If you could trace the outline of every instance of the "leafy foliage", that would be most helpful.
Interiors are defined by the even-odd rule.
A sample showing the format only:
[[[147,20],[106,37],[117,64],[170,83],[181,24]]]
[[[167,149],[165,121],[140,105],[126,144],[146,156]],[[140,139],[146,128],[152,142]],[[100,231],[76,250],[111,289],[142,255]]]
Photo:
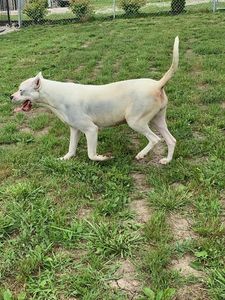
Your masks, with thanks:
[[[125,12],[128,15],[134,15],[139,13],[140,8],[146,4],[146,0],[120,0],[119,5]]]
[[[27,2],[24,9],[24,13],[34,21],[34,23],[38,23],[42,21],[47,13],[46,5],[46,1],[44,0],[31,0]]]
[[[90,17],[92,11],[90,3],[90,0],[70,0],[70,7],[72,11],[76,16],[79,20],[84,20]]]

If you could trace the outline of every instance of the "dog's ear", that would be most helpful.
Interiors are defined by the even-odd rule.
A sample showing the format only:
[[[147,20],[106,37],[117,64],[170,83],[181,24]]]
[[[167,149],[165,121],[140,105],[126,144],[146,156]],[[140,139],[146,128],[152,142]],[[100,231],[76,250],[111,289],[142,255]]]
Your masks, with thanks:
[[[34,79],[34,87],[35,89],[39,89],[41,84],[41,79],[43,79],[42,73],[40,71]]]
[[[36,75],[40,78],[43,78],[42,72],[40,72]]]

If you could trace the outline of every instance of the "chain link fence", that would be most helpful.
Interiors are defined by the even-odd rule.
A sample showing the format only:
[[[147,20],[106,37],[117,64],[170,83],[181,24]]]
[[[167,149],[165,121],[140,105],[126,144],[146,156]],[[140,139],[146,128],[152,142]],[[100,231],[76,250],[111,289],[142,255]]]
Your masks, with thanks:
[[[9,0],[3,1],[4,0],[0,0],[0,25],[1,26],[6,25],[11,25],[10,17],[10,13]],[[0,31],[2,30],[4,30],[0,27]]]
[[[164,14],[173,15],[190,12],[200,11],[215,11],[219,8],[225,8],[225,0],[143,0],[0,0],[0,23],[2,17],[2,23],[10,22],[18,22],[19,26],[33,24],[44,24],[48,23],[52,24],[56,23],[77,22],[82,22],[95,19],[112,19],[124,17],[131,17]],[[8,14],[7,11],[7,5],[8,7]]]

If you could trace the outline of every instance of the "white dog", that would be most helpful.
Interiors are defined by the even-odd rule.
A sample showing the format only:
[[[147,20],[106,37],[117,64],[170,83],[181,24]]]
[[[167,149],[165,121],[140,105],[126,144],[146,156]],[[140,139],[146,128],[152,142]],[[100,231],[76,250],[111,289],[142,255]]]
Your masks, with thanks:
[[[14,111],[29,111],[32,107],[33,103],[41,104],[49,108],[64,122],[70,126],[70,138],[69,151],[62,159],[68,159],[75,155],[80,133],[83,132],[87,138],[88,156],[91,160],[98,161],[103,161],[109,158],[96,153],[97,143],[98,128],[116,125],[126,122],[134,130],[142,134],[147,138],[148,142],[147,146],[135,156],[137,160],[142,159],[153,147],[160,139],[156,134],[151,131],[148,125],[150,121],[163,137],[168,147],[168,153],[167,157],[160,160],[160,164],[166,164],[172,160],[176,141],[167,128],[166,119],[166,108],[168,100],[164,90],[165,85],[175,72],[177,70],[179,57],[179,39],[176,37],[173,50],[173,59],[171,67],[162,78],[158,81],[150,79],[138,79],[122,81],[103,85],[86,85],[71,83],[65,83],[44,79],[41,73],[36,76],[25,81],[21,84],[18,91],[11,96],[12,101],[18,103],[22,103],[21,107]]]

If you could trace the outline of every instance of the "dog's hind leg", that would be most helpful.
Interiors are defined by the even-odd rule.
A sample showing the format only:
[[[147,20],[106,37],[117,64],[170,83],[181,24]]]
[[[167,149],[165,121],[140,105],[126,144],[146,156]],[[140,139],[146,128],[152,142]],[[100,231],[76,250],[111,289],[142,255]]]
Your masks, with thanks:
[[[63,160],[67,160],[74,156],[75,156],[76,150],[79,140],[80,136],[80,132],[79,130],[72,127],[70,127],[70,140],[69,149],[68,153],[64,156],[59,159]]]
[[[160,138],[153,132],[150,129],[146,123],[142,123],[140,120],[139,122],[137,121],[127,120],[128,125],[134,130],[142,134],[148,139],[148,143],[147,146],[136,155],[136,159],[139,160],[143,158],[147,155],[150,150],[154,147],[154,145],[160,141]]]
[[[175,147],[176,143],[176,140],[169,131],[167,127],[166,118],[166,108],[165,108],[159,112],[154,118],[152,121],[152,123],[154,126],[164,138],[168,148],[168,153],[167,157],[163,158],[159,161],[162,164],[166,164],[170,162],[172,160]]]
[[[98,155],[96,151],[97,151],[97,142],[98,132],[98,128],[95,124],[91,123],[90,125],[89,123],[88,129],[84,131],[87,140],[88,154],[89,159],[90,159],[94,161],[102,161],[110,159],[111,157],[104,156],[102,155]]]

